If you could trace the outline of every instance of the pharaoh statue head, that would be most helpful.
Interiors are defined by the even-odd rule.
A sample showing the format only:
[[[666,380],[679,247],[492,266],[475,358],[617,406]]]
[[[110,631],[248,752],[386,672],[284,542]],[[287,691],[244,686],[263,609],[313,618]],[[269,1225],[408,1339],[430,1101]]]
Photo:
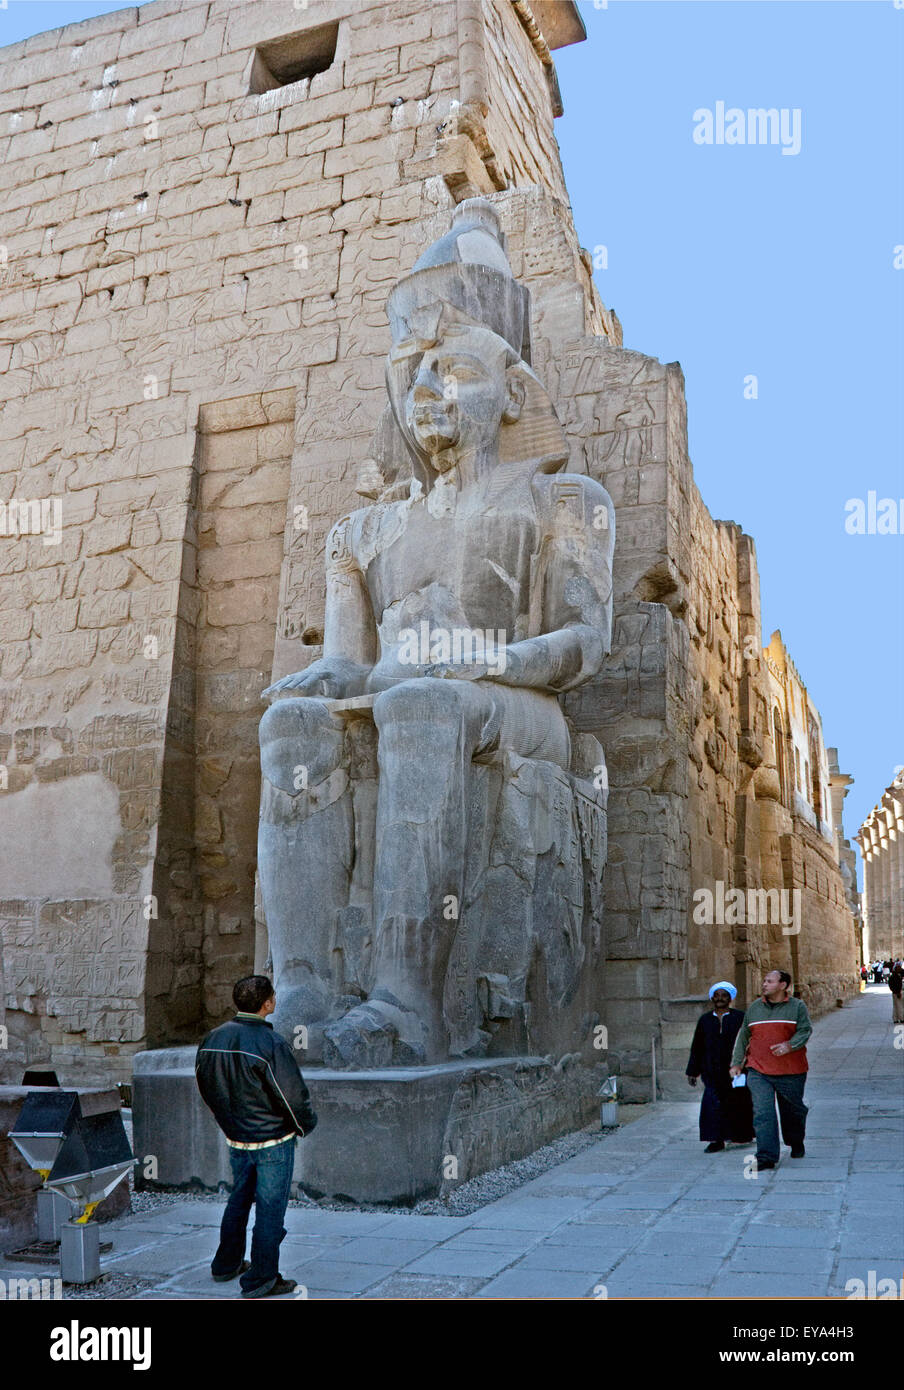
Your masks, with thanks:
[[[450,230],[422,252],[410,273],[396,283],[386,305],[393,342],[385,366],[390,407],[375,437],[367,483],[358,490],[371,498],[379,495],[373,484],[374,467],[382,471],[389,486],[414,477],[426,488],[467,454],[481,472],[502,462],[529,464],[534,470],[555,471],[567,464],[568,446],[550,399],[530,368],[530,294],[512,275],[496,208],[484,198],[473,198],[456,206]]]

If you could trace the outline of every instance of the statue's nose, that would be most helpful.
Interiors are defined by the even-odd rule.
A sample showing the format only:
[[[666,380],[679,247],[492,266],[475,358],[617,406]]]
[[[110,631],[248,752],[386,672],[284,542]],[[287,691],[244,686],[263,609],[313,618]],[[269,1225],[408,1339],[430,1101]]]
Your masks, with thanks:
[[[436,372],[430,368],[422,366],[417,373],[412,390],[412,396],[415,403],[442,398],[443,392],[442,382]]]

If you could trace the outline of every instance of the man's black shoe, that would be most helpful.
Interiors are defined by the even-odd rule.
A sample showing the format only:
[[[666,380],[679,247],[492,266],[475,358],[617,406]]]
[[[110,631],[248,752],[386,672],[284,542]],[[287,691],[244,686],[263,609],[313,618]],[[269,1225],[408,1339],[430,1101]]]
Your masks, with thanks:
[[[714,1141],[709,1143],[704,1150],[705,1153],[712,1153],[724,1150],[725,1146],[724,1141]]]
[[[271,1287],[262,1290],[242,1291],[242,1297],[249,1298],[277,1297],[290,1293],[297,1288],[297,1280],[285,1279],[279,1274]]]
[[[791,1148],[790,1158],[794,1159],[803,1158],[805,1155],[805,1148],[803,1144]]]
[[[212,1273],[212,1278],[217,1282],[227,1282],[236,1278],[250,1268],[249,1261],[243,1261],[241,1265],[231,1273],[223,1274],[216,1274]]]
[[[776,1166],[776,1161],[769,1159],[762,1159],[757,1156],[756,1161],[758,1172],[759,1170],[774,1169]]]

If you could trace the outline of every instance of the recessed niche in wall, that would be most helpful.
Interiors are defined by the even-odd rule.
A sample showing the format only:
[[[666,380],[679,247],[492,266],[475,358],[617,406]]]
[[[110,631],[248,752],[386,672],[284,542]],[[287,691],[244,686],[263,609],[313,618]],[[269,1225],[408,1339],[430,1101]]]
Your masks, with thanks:
[[[261,45],[256,49],[250,77],[249,94],[258,94],[311,77],[329,68],[335,59],[339,21],[320,25]]]

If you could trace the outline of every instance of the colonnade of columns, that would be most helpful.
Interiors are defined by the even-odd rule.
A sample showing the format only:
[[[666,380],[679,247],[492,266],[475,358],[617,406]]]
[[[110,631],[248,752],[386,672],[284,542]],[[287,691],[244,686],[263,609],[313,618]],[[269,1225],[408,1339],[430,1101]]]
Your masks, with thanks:
[[[865,949],[870,959],[904,958],[904,770],[896,777],[864,822],[856,838],[861,848],[864,864],[863,911]]]

